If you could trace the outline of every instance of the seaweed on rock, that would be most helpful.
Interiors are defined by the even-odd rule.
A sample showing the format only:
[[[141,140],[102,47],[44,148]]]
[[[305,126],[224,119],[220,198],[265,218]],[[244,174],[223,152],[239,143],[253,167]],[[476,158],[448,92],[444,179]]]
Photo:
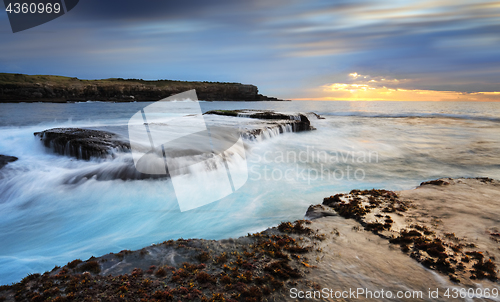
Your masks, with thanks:
[[[316,232],[307,227],[308,221],[303,220],[290,223],[283,223],[281,228],[275,228],[270,232],[266,231],[250,235],[230,242],[227,249],[219,250],[219,242],[203,240],[178,240],[165,242],[164,246],[177,252],[191,255],[192,262],[183,262],[175,267],[163,265],[147,265],[133,268],[127,273],[116,275],[101,272],[101,264],[104,258],[92,258],[85,262],[78,259],[61,268],[56,269],[49,273],[30,275],[15,285],[2,287],[0,298],[11,293],[16,296],[16,301],[61,301],[84,301],[89,300],[106,301],[110,300],[141,301],[271,301],[267,297],[281,293],[287,281],[303,278],[304,258],[296,255],[308,253],[312,248],[299,243],[304,235],[311,242],[315,241]],[[145,260],[140,251],[122,251],[123,258],[109,255],[110,261],[128,261],[134,258]],[[151,249],[159,248],[154,245]]]

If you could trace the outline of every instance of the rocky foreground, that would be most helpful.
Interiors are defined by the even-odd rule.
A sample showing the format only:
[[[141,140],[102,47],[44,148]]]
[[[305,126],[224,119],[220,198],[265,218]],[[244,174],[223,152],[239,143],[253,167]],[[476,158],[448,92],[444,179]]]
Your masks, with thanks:
[[[302,280],[305,275],[304,268],[311,268],[307,255],[323,238],[311,229],[309,221],[298,221],[294,223],[283,223],[276,228],[240,238],[216,241],[195,239],[168,241],[136,251],[127,250],[97,258],[92,257],[86,261],[75,260],[62,267],[56,267],[50,272],[30,275],[17,284],[0,288],[0,300],[7,301],[193,301],[283,301],[286,287]]]
[[[82,261],[77,259],[61,267],[56,266],[51,272],[29,275],[19,283],[0,288],[0,300],[9,301],[278,301],[290,301],[300,291],[304,296],[328,292],[329,289],[342,291],[359,288],[369,291],[412,289],[426,292],[422,298],[404,299],[411,301],[447,301],[443,294],[447,288],[486,289],[499,287],[497,262],[500,257],[500,232],[498,222],[500,215],[500,181],[485,178],[472,179],[444,179],[423,183],[417,189],[397,192],[382,190],[358,190],[326,197],[322,204],[310,206],[306,214],[307,221],[286,222],[262,232],[239,238],[215,241],[195,239],[168,241],[136,251],[124,251]],[[440,289],[442,295],[434,299],[427,296],[427,288]],[[321,297],[327,301],[339,300],[330,295]],[[356,300],[360,298],[347,297],[341,300]],[[372,300],[398,300],[394,299],[367,299]]]
[[[109,101],[113,102],[156,101],[188,90],[196,89],[199,100],[210,101],[282,101],[278,99],[259,94],[257,86],[237,83],[203,82],[189,82],[165,80],[151,81],[136,79],[120,79],[116,78],[100,80],[83,80],[68,77],[44,75],[31,75],[0,73],[0,103],[5,102],[51,102],[58,103],[86,101]]]

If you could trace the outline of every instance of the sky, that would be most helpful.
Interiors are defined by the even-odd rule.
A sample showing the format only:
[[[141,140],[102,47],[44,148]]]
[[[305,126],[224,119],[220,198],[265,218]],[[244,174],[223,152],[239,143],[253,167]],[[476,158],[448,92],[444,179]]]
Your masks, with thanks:
[[[50,22],[22,32],[12,33],[6,12],[0,12],[0,72],[61,75],[89,79],[117,77],[126,78],[235,82],[257,85],[261,94],[286,99],[311,100],[500,101],[500,1],[424,0],[405,0],[383,1],[351,0],[322,1],[314,0],[186,0],[182,1],[160,0],[133,1],[123,0],[82,0],[72,11]]]

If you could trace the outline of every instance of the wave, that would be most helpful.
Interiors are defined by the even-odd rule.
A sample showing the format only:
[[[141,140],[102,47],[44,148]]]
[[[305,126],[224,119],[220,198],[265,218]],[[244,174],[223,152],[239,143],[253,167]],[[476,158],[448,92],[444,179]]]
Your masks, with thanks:
[[[107,101],[96,101],[88,100],[86,101],[77,101],[73,103],[78,104],[88,104],[103,103],[109,103],[112,101],[105,102]]]
[[[194,101],[189,99],[184,99],[186,100],[173,100],[169,102],[176,103],[192,103],[196,102],[198,103],[202,102],[203,103],[207,101],[201,100]]]

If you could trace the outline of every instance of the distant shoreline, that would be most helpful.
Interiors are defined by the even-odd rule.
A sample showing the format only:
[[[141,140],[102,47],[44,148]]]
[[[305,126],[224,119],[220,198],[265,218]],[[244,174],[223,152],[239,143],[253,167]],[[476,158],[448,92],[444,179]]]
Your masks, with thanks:
[[[64,103],[94,101],[109,102],[151,102],[160,100],[176,94],[195,89],[199,100],[210,101],[285,101],[280,99],[260,94],[257,86],[248,84],[215,82],[195,82],[164,80],[148,81],[140,79],[130,79],[114,78],[98,80],[82,80],[77,78],[48,75],[33,75],[0,73],[0,103],[35,103],[39,102],[46,103]]]
[[[139,101],[133,100],[101,100],[97,101],[91,100],[83,101],[75,101],[59,100],[50,99],[46,100],[10,100],[6,101],[0,100],[0,104],[19,104],[23,103],[30,104],[42,103],[51,104],[63,104],[90,103],[140,103],[155,102],[160,100],[143,100]],[[293,100],[283,100],[279,99],[277,100],[236,100],[233,102],[260,102],[275,101],[286,102],[290,102]],[[199,101],[206,102],[232,102],[232,100],[204,100],[200,99]]]

